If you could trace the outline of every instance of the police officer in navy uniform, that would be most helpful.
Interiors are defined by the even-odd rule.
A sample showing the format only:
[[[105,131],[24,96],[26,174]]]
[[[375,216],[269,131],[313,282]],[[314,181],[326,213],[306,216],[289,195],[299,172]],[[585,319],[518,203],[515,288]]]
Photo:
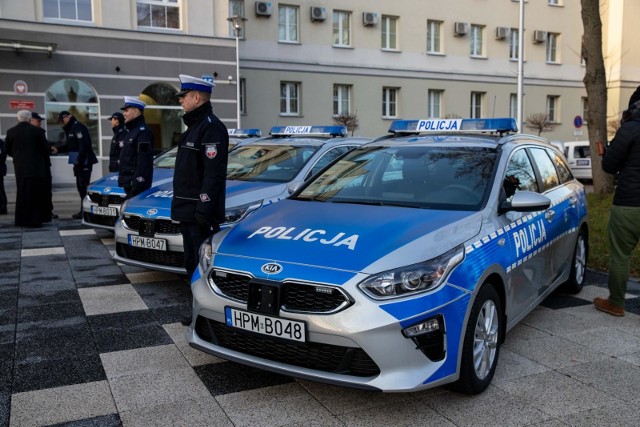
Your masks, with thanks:
[[[91,178],[92,168],[98,161],[93,150],[90,135],[86,126],[80,122],[72,115],[67,111],[59,112],[58,121],[63,123],[63,127],[66,137],[66,143],[57,148],[58,152],[67,152],[69,155],[69,163],[73,165],[73,170],[76,182],[77,189],[80,196],[80,209],[79,213],[72,215],[73,219],[82,219],[82,201],[86,195],[88,186]]]
[[[127,199],[136,195],[151,187],[153,171],[153,135],[150,129],[146,124],[143,114],[146,103],[134,97],[125,97],[122,109],[127,132],[124,136],[119,158],[119,168],[118,185],[124,188]]]
[[[190,279],[197,266],[197,256],[200,245],[208,236],[220,230],[219,224],[223,223],[225,218],[226,175],[229,138],[227,128],[213,113],[210,100],[214,83],[187,75],[180,75],[181,89],[177,95],[185,113],[182,118],[187,128],[180,138],[174,171],[171,216],[173,220],[180,221],[184,247],[185,268]],[[190,317],[180,322],[187,326],[191,321]]]
[[[109,154],[109,172],[119,172],[119,158],[121,149],[124,143],[124,138],[126,134],[125,121],[123,114],[119,112],[116,112],[111,115],[110,119],[113,135],[111,142]]]

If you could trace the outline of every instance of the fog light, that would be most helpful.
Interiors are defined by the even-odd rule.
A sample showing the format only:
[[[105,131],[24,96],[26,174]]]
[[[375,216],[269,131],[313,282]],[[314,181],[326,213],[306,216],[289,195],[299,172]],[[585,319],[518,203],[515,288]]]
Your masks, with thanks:
[[[446,338],[444,320],[442,314],[428,319],[407,328],[402,331],[403,335],[407,338],[411,338],[416,345],[416,349],[420,351],[433,361],[438,361],[443,360],[446,354]]]

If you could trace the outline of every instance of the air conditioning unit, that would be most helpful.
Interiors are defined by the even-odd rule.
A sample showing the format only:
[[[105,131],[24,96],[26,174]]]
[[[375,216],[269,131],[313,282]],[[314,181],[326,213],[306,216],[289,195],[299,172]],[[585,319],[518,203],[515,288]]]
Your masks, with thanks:
[[[369,12],[363,12],[363,25],[368,26],[373,26],[377,24],[378,22],[378,15],[377,13]]]
[[[272,15],[272,3],[268,2],[256,1],[255,6],[255,14],[258,16],[265,16],[267,17]]]
[[[455,36],[461,36],[466,35],[469,31],[469,27],[470,27],[469,23],[465,22],[455,22],[454,25],[454,32]]]
[[[535,30],[533,33],[533,42],[536,43],[542,43],[546,41],[547,33],[544,31]]]
[[[311,17],[311,21],[322,21],[326,20],[327,16],[326,8],[322,7],[313,7],[312,5],[310,12]]]
[[[500,40],[504,39],[508,36],[510,32],[510,28],[506,27],[496,27],[496,34],[495,38],[498,40]]]

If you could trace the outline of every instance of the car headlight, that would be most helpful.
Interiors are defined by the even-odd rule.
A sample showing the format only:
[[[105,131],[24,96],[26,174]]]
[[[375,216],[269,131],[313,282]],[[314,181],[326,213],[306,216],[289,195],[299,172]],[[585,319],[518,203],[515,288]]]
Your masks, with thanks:
[[[435,289],[443,283],[454,268],[464,260],[464,246],[459,246],[433,259],[420,263],[382,272],[366,279],[358,285],[363,292],[372,298],[379,300],[403,297]]]
[[[201,268],[203,272],[207,270],[211,265],[212,259],[213,254],[212,249],[211,237],[208,237],[201,245],[199,249],[199,263]]]
[[[121,205],[120,210],[120,217],[124,217],[124,213],[129,203],[130,199],[126,199]]]
[[[262,201],[259,201],[246,204],[239,206],[229,208],[225,210],[225,223],[233,223],[238,221],[251,212],[257,209],[262,205]]]

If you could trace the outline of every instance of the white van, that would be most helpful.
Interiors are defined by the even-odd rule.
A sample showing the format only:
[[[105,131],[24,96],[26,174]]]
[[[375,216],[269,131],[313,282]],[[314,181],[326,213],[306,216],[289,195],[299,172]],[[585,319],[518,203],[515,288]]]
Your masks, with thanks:
[[[592,166],[591,161],[589,141],[569,141],[563,143],[564,147],[564,153],[573,174],[579,180],[592,180]]]

